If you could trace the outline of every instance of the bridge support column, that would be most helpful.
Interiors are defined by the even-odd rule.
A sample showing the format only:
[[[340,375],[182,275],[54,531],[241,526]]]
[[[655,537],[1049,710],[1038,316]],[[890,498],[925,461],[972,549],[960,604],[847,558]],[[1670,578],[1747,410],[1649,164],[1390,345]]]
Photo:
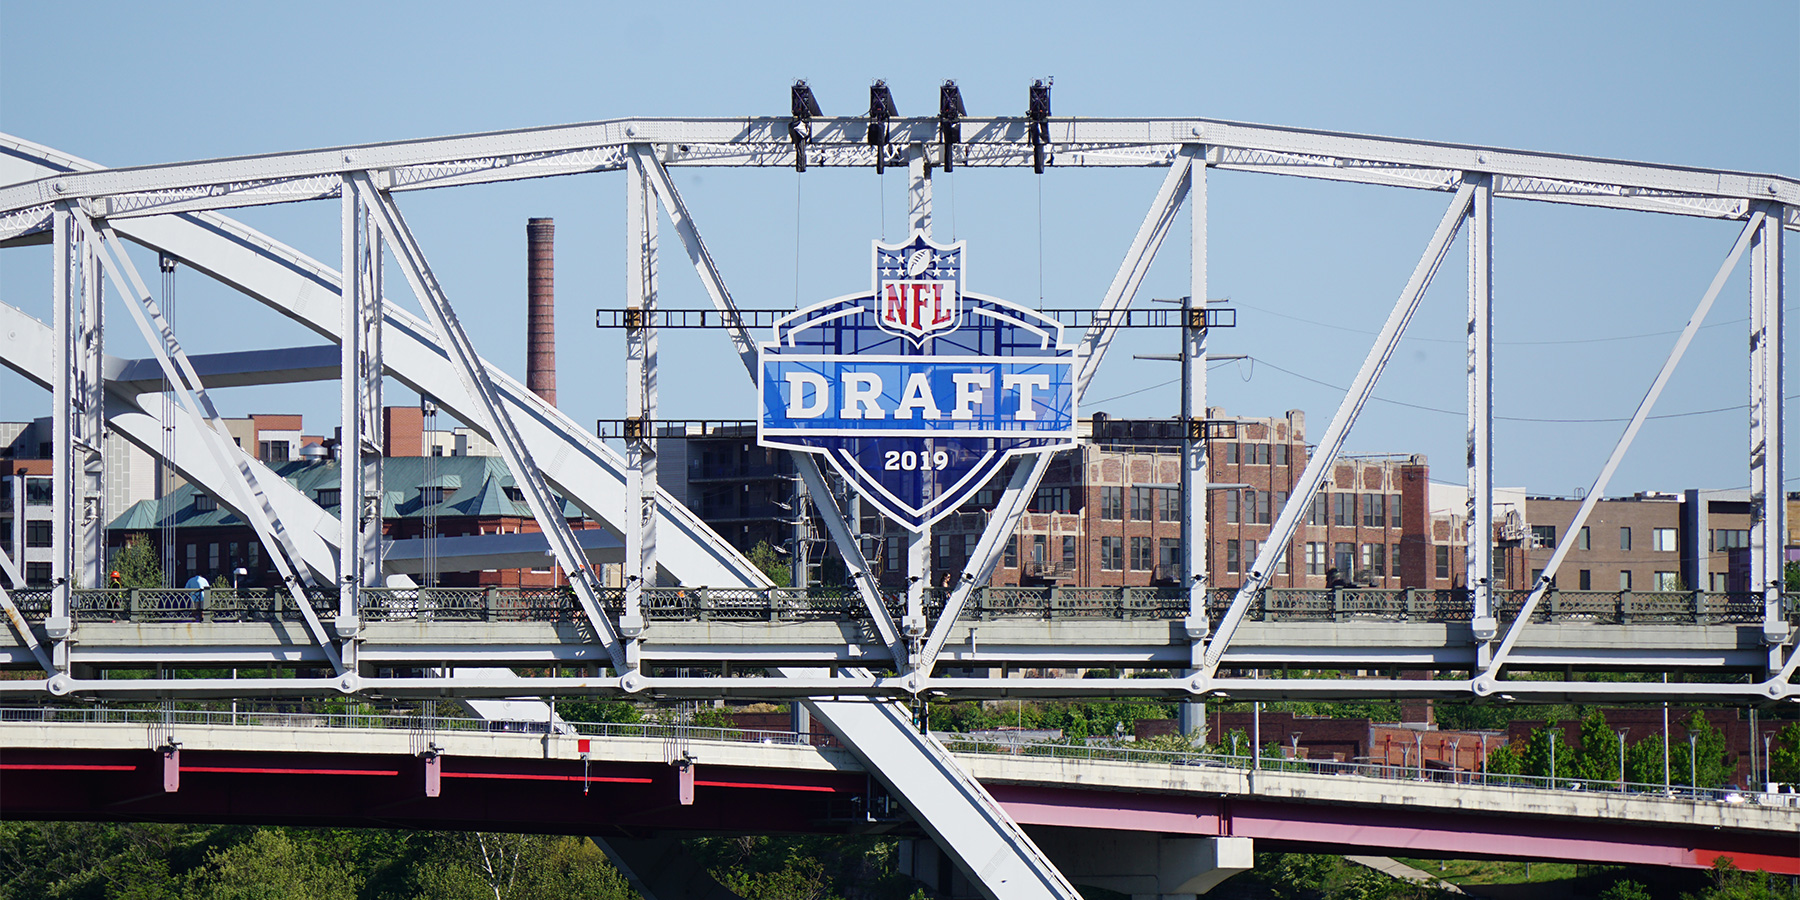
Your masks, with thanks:
[[[1207,893],[1223,881],[1253,867],[1253,840],[1246,837],[1169,838],[1152,833],[1126,832],[1102,832],[1077,829],[1050,828],[1033,830],[1038,843],[1074,883],[1125,893],[1138,900],[1183,900]]]

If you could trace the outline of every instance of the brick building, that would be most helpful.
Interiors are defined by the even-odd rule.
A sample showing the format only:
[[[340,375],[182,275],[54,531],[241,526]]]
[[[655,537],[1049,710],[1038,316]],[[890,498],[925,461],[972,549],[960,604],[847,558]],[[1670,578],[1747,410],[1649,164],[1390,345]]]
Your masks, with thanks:
[[[1752,516],[1747,491],[1689,491],[1678,493],[1650,492],[1598,501],[1559,571],[1557,586],[1564,590],[1625,591],[1749,591],[1749,541]],[[1496,579],[1509,589],[1526,590],[1536,581],[1582,502],[1579,498],[1527,497],[1497,524]]]

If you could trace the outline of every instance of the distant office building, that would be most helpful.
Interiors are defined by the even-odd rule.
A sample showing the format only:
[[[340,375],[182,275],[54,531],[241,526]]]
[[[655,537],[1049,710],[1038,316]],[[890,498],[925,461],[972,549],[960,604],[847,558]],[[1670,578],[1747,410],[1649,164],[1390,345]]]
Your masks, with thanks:
[[[1747,491],[1688,491],[1682,493],[1650,492],[1598,501],[1557,573],[1556,587],[1566,590],[1625,591],[1750,591],[1749,543],[1752,514]],[[1497,522],[1496,581],[1512,590],[1528,589],[1535,583],[1559,541],[1568,538],[1568,528],[1583,500],[1577,498],[1527,497]]]

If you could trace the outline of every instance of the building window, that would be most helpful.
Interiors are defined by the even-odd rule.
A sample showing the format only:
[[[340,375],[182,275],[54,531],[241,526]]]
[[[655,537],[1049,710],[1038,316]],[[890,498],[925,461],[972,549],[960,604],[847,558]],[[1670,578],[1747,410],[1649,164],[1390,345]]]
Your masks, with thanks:
[[[1239,445],[1234,442],[1223,443],[1223,462],[1227,464],[1237,464],[1239,460]]]
[[[937,534],[935,542],[935,552],[938,569],[947,569],[951,567],[951,541],[952,535],[946,534]]]
[[[1225,512],[1225,522],[1229,524],[1237,524],[1240,519],[1240,496],[1237,490],[1228,490],[1224,492]]]
[[[209,543],[208,562],[208,570],[216,573],[220,568],[220,544],[216,542]]]
[[[1347,493],[1331,494],[1333,503],[1333,525],[1355,527],[1355,495]]]
[[[1401,544],[1392,544],[1390,547],[1389,562],[1390,570],[1395,577],[1401,577]]]
[[[1582,569],[1578,571],[1578,589],[1584,591],[1592,589],[1591,584],[1591,571],[1587,569]]]
[[[1158,520],[1165,522],[1175,522],[1180,520],[1181,516],[1180,500],[1182,492],[1172,489],[1163,489],[1158,492]]]
[[[52,568],[49,562],[26,562],[24,574],[26,582],[26,587],[50,587],[52,576]]]
[[[1653,574],[1654,590],[1661,591],[1674,591],[1681,590],[1677,573],[1669,571],[1658,571]]]
[[[217,510],[217,503],[216,498],[210,495],[201,493],[195,495],[193,506],[195,512],[208,512]]]
[[[290,447],[289,443],[285,441],[259,441],[259,458],[266,463],[283,462],[288,461]]]
[[[188,543],[186,549],[187,549],[186,560],[186,572],[191,575],[196,573],[198,569],[198,543]]]
[[[43,477],[28,477],[25,481],[25,506],[49,506],[53,504],[53,498],[52,479]]]
[[[1252,464],[1261,465],[1269,465],[1270,461],[1270,444],[1250,444],[1246,449],[1250,451],[1250,458],[1246,461]]]
[[[1364,494],[1362,500],[1363,512],[1362,525],[1366,527],[1385,527],[1385,504],[1380,494]]]
[[[1046,564],[1046,557],[1047,535],[1034,535],[1032,541],[1032,555],[1031,560],[1034,565],[1040,569]]]
[[[1290,494],[1286,491],[1276,491],[1272,493],[1271,507],[1275,516],[1279,516],[1281,512],[1287,504]]]
[[[1531,530],[1533,537],[1534,546],[1545,548],[1554,547],[1556,543],[1556,536],[1557,528],[1553,525],[1531,525]]]
[[[1328,494],[1316,494],[1311,501],[1309,509],[1308,524],[1315,526],[1329,526],[1329,505]]]
[[[1002,566],[1006,568],[1018,568],[1018,539],[1016,534],[1009,536],[1004,546]]]
[[[1339,578],[1346,581],[1350,579],[1355,563],[1354,555],[1355,545],[1348,542],[1338,542],[1333,545],[1333,568],[1337,569]]]
[[[1721,593],[1728,591],[1729,587],[1729,576],[1725,573],[1709,573],[1710,589],[1712,592]]]
[[[317,504],[323,507],[327,507],[338,506],[340,502],[341,489],[337,488],[331,488],[329,489],[320,489],[316,491],[316,500]]]
[[[1253,573],[1259,550],[1259,542],[1254,540],[1244,540],[1242,552],[1243,552],[1242,567],[1245,573]]]
[[[1712,532],[1712,549],[1716,551],[1745,548],[1750,547],[1750,530],[1717,529]]]
[[[1497,584],[1504,585],[1507,580],[1507,553],[1502,549],[1492,555],[1492,562],[1493,578]]]
[[[1240,542],[1235,539],[1228,539],[1225,543],[1225,572],[1230,573],[1237,573],[1240,568]]]
[[[1361,549],[1362,563],[1362,570],[1360,574],[1370,578],[1382,578],[1386,576],[1386,559],[1385,544],[1363,544]]]
[[[1145,487],[1132,487],[1131,492],[1131,518],[1136,521],[1150,521],[1153,517],[1154,495],[1156,489]]]
[[[1123,545],[1122,538],[1115,536],[1105,536],[1100,539],[1101,559],[1101,570],[1112,571],[1122,570]]]
[[[52,522],[43,520],[32,520],[26,522],[26,539],[25,544],[27,548],[47,548],[53,546]]]
[[[1389,516],[1388,514],[1389,527],[1398,528],[1402,527],[1401,498],[1401,494],[1389,494],[1388,498]]]
[[[1619,589],[1622,591],[1628,591],[1632,590],[1632,574],[1630,570],[1621,570],[1619,574]]]
[[[1447,545],[1439,545],[1434,548],[1436,577],[1442,579],[1447,579],[1451,577],[1451,548]]]
[[[1577,540],[1577,549],[1584,551],[1590,550],[1590,527],[1584,525],[1578,533]]]
[[[1077,544],[1075,536],[1063,536],[1061,540],[1062,564],[1066,571],[1073,572],[1077,565]]]
[[[1270,524],[1270,493],[1247,489],[1244,493],[1244,520],[1246,524]]]
[[[1619,530],[1620,550],[1627,551],[1632,550],[1631,528],[1622,526]],[[1626,586],[1624,589],[1630,589]]]
[[[1130,537],[1130,566],[1133,570],[1148,571],[1154,569],[1155,561],[1152,540],[1147,537],[1135,537]]]
[[[1318,542],[1307,542],[1305,546],[1305,556],[1306,574],[1310,576],[1323,575],[1326,567],[1325,550],[1325,544]]]
[[[1289,464],[1289,454],[1290,446],[1284,443],[1274,444],[1274,465],[1285,466]]]
[[[260,544],[254,541],[247,544],[248,560],[248,568],[254,571],[261,568],[260,551]]]
[[[1034,497],[1031,511],[1041,513],[1067,513],[1072,511],[1072,489],[1067,486],[1057,486],[1055,487],[1040,487]]]
[[[1673,552],[1677,551],[1676,529],[1670,528],[1655,528],[1653,532],[1653,550],[1657,552]]]
[[[1181,549],[1179,540],[1172,538],[1159,538],[1158,545],[1160,563],[1165,569],[1165,576],[1173,578],[1179,578],[1178,571],[1181,566]]]

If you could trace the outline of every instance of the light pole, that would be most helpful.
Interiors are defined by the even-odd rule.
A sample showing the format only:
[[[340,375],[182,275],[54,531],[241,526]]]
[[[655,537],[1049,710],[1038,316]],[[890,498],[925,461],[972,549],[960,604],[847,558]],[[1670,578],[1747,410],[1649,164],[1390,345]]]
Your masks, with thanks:
[[[1625,742],[1628,729],[1620,727],[1617,731],[1619,738],[1619,788],[1621,792],[1625,791],[1626,776],[1625,755]]]
[[[1690,787],[1698,789],[1697,756],[1697,736],[1690,730],[1688,734],[1688,738],[1690,745]]]
[[[1423,761],[1423,733],[1415,733],[1417,776],[1418,780],[1424,780]]]
[[[1462,780],[1457,771],[1460,769],[1460,737],[1454,738],[1448,740],[1451,752],[1450,757],[1450,766],[1453,780]]]
[[[1763,780],[1765,787],[1773,782],[1772,773],[1772,765],[1770,757],[1773,732],[1765,732],[1763,736],[1764,749],[1762,759],[1764,766]]]
[[[1549,767],[1550,785],[1554,788],[1556,781],[1556,747],[1557,741],[1560,731],[1553,730],[1548,732],[1549,748]]]

